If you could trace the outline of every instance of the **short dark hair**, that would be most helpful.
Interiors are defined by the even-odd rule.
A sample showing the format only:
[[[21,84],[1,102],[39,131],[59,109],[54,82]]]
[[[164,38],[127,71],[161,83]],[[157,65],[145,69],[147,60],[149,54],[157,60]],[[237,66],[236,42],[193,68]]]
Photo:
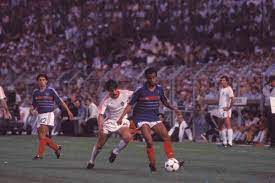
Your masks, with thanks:
[[[162,116],[160,117],[165,118],[165,115],[162,113],[158,113],[158,116]]]
[[[149,67],[149,68],[145,70],[145,76],[147,76],[147,75],[155,73],[157,76],[157,72],[155,68],[151,67]]]
[[[38,81],[40,77],[44,77],[48,82],[48,76],[46,74],[42,73],[41,73],[37,75],[36,80]]]
[[[114,80],[111,79],[107,81],[104,86],[104,89],[108,91],[115,89],[119,88],[118,87],[118,83]]]
[[[225,79],[228,83],[229,81],[229,77],[225,75],[223,75],[223,77],[222,75],[220,79]]]

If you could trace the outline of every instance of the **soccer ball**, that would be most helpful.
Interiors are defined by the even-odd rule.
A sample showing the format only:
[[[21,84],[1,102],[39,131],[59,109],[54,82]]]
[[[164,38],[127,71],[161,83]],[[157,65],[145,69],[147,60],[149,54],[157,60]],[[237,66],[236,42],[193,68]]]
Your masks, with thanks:
[[[169,172],[174,172],[178,170],[180,166],[178,160],[175,159],[175,158],[172,158],[168,159],[165,163],[165,170]]]

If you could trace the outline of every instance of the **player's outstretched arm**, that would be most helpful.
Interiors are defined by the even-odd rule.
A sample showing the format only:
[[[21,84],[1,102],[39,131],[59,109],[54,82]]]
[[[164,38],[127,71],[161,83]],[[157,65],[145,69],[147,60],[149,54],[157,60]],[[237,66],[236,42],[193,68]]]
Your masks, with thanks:
[[[61,102],[61,106],[67,111],[69,119],[72,120],[73,118],[74,117],[72,113],[65,102],[62,100]]]
[[[178,109],[170,104],[167,99],[163,99],[161,100],[163,104],[163,105],[172,110],[176,112],[180,112]]]
[[[118,125],[122,124],[122,120],[126,114],[127,114],[132,110],[132,106],[129,104],[128,103],[122,114],[118,120],[117,123]]]

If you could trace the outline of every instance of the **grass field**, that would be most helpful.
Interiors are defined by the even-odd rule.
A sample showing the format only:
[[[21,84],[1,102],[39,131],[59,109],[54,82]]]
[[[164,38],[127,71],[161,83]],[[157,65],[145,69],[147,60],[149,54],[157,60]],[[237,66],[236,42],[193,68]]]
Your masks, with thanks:
[[[63,155],[61,159],[56,160],[54,154],[48,148],[44,159],[35,161],[31,159],[36,152],[37,142],[36,137],[30,136],[0,136],[0,183],[10,183],[17,182],[21,183],[42,182],[50,183],[63,182],[68,182],[77,183],[81,182],[110,183],[149,183],[186,183],[190,182],[195,183],[230,182],[261,183],[275,183],[275,150],[270,150],[266,148],[246,147],[235,146],[229,149],[224,149],[213,144],[195,144],[197,143],[174,144],[177,159],[185,159],[185,168],[177,172],[171,173],[166,172],[163,167],[165,159],[162,147],[162,143],[156,143],[155,145],[158,163],[158,171],[155,173],[150,173],[143,143],[139,142],[131,143],[128,148],[123,151],[117,159],[114,164],[109,164],[108,159],[109,154],[112,148],[118,141],[117,139],[110,139],[101,153],[98,157],[95,169],[89,170],[85,169],[86,163],[90,156],[91,150],[91,145],[95,143],[96,139],[92,138],[54,137],[58,143],[63,145]]]

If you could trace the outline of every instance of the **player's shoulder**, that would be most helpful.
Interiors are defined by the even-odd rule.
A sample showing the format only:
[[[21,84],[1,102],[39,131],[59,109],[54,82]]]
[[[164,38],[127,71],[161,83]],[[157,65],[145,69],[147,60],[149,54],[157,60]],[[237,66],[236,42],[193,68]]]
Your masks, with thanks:
[[[229,85],[226,89],[231,92],[232,91],[233,91],[232,87],[230,86]]]
[[[156,87],[161,90],[163,90],[163,87],[159,84],[157,84]]]
[[[54,92],[56,92],[56,90],[52,87],[47,87],[47,90]]]
[[[39,89],[34,89],[33,92],[33,94],[35,94],[39,92]]]
[[[130,95],[134,92],[133,91],[125,89],[119,89],[119,92],[124,95]]]
[[[108,103],[111,98],[107,93],[102,99],[101,102],[101,104],[106,103]]]
[[[138,86],[134,92],[135,93],[139,92],[143,90],[145,90],[145,85],[141,85],[143,86]]]

